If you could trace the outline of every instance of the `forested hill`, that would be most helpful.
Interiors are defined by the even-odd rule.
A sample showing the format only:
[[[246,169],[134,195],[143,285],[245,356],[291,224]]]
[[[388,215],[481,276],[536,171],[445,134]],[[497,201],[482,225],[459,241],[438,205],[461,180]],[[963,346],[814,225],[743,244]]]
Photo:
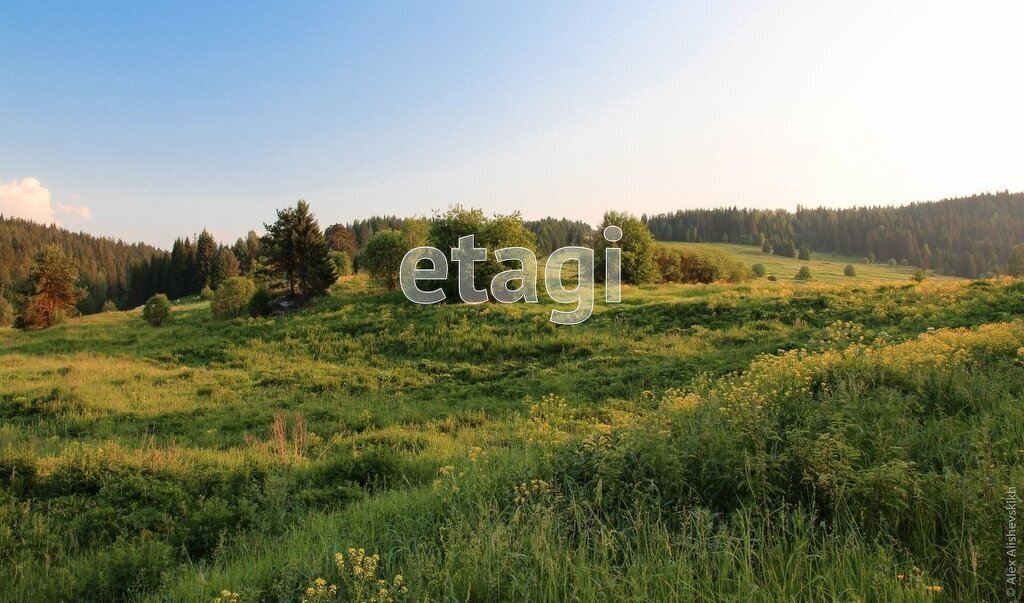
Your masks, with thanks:
[[[120,305],[126,295],[129,267],[152,257],[159,249],[140,243],[130,244],[108,238],[97,237],[83,233],[75,233],[53,225],[48,226],[18,218],[0,217],[0,294],[12,298],[26,293],[28,274],[36,253],[47,245],[55,243],[61,245],[73,260],[80,276],[80,285],[87,290],[88,296],[79,303],[79,309],[86,313],[98,312],[107,299]]]
[[[1010,248],[1024,241],[1024,193],[1001,192],[893,207],[874,206],[845,209],[817,208],[800,208],[796,211],[725,208],[706,210],[686,210],[644,218],[657,239],[666,241],[723,242],[743,243],[781,250],[787,255],[804,246],[817,251],[861,256],[882,262],[894,259],[949,274],[970,277],[1006,271]]]

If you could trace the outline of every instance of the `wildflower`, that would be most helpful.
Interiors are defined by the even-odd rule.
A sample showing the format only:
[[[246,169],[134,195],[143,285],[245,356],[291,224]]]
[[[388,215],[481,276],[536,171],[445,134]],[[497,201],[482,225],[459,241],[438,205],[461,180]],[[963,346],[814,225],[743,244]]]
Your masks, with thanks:
[[[239,603],[239,594],[230,590],[225,589],[221,591],[221,592],[219,597],[213,599],[213,603]]]

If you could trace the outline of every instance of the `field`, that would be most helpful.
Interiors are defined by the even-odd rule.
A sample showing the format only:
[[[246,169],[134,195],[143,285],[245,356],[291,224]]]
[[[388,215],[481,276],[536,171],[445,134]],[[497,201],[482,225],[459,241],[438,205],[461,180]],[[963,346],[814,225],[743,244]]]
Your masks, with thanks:
[[[759,247],[745,245],[721,243],[659,243],[669,247],[692,248],[703,248],[721,251],[749,266],[762,263],[766,270],[766,275],[774,275],[781,280],[792,280],[802,266],[808,266],[814,280],[832,283],[847,283],[855,279],[874,281],[889,281],[906,282],[916,270],[916,266],[889,265],[886,260],[865,264],[864,258],[843,256],[830,253],[812,252],[810,260],[806,261],[763,253]],[[853,278],[844,276],[844,268],[852,263],[857,273]],[[954,280],[954,277],[930,276],[940,280]]]
[[[7,600],[297,601],[580,600],[997,600],[1003,598],[1003,505],[1007,487],[1024,485],[1024,320],[1024,285],[1015,281],[909,280],[909,268],[857,264],[858,278],[842,277],[847,258],[813,257],[811,282],[792,281],[800,262],[736,248],[780,278],[730,285],[624,287],[622,305],[597,304],[593,318],[578,327],[555,327],[546,317],[553,305],[416,306],[357,277],[343,279],[328,298],[297,313],[265,319],[214,320],[205,301],[181,299],[168,326],[149,327],[135,310],[82,317],[44,332],[0,332],[0,596]]]

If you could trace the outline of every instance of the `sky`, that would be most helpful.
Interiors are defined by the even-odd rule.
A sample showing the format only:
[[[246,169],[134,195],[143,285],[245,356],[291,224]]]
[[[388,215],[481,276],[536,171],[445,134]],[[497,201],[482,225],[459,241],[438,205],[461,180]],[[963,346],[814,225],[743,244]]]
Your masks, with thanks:
[[[38,2],[0,3],[0,213],[168,248],[174,238],[207,228],[225,243],[274,219],[274,210],[306,198],[323,226],[376,214],[427,215],[457,203],[497,213],[578,218],[596,224],[609,208],[647,214],[699,207],[894,204],[1024,187],[1024,54],[1020,42],[1024,3],[1014,0],[969,3],[944,1],[584,2]]]

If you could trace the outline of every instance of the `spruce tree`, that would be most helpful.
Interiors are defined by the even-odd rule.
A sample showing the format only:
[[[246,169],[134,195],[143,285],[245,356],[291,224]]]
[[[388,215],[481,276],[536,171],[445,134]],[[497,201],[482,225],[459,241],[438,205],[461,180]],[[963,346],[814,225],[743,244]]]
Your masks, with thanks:
[[[218,288],[227,278],[238,276],[240,273],[239,263],[231,249],[227,247],[221,247],[218,251],[215,260],[209,284],[210,288]]]
[[[300,200],[294,208],[286,208],[277,212],[277,221],[273,224],[267,225],[267,257],[272,265],[288,284],[290,296],[300,295],[307,297],[323,294],[336,279],[335,267],[330,258],[330,249],[314,216],[310,213],[309,206],[304,200]]]
[[[205,286],[217,286],[217,261],[218,249],[216,240],[205,228],[196,240],[196,269],[193,282],[192,291],[199,291]]]

